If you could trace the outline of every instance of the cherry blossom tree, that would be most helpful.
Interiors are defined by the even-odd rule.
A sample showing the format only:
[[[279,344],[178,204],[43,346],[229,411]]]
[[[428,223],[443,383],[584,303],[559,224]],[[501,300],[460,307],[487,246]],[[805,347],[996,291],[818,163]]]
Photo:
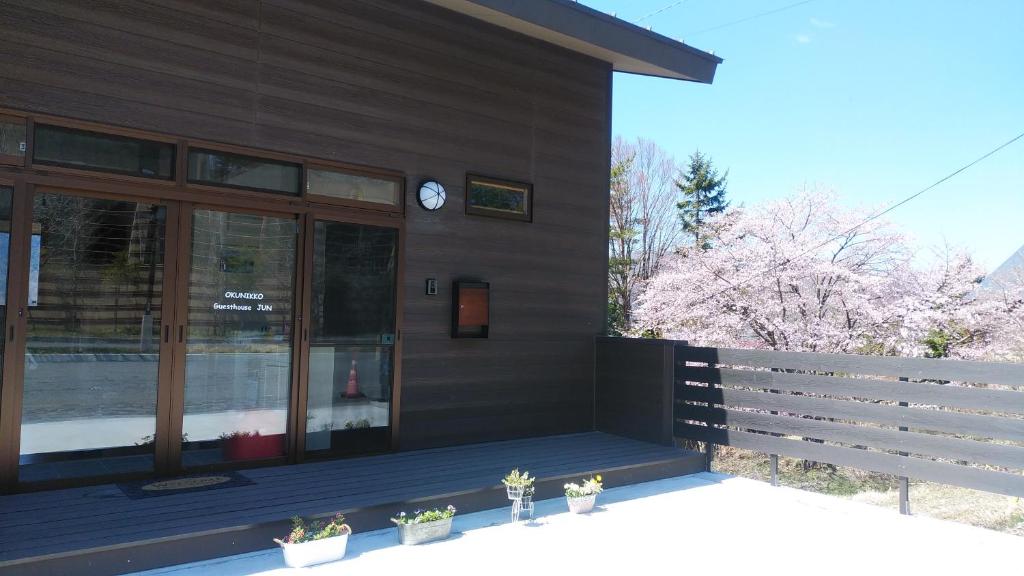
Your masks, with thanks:
[[[979,300],[989,306],[989,329],[988,336],[981,347],[975,347],[973,356],[985,359],[1020,362],[1024,360],[1024,269],[1019,267],[1009,272],[1001,282],[980,291]]]
[[[947,251],[939,265],[915,268],[908,239],[884,220],[875,218],[865,211],[843,207],[829,190],[803,190],[794,196],[749,207],[734,208],[708,221],[705,235],[713,249],[682,247],[647,284],[635,313],[637,328],[658,330],[667,336],[689,340],[695,344],[822,352],[900,355],[940,355],[975,358],[988,352],[997,319],[1006,306],[975,296],[982,273],[966,255]]]

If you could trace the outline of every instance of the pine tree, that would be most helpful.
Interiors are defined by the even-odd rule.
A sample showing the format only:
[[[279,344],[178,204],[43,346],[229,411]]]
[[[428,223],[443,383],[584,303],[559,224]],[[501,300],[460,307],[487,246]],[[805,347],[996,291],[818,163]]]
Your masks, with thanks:
[[[720,176],[710,159],[697,150],[690,157],[688,167],[674,183],[684,198],[677,203],[683,231],[694,236],[694,245],[701,246],[702,226],[709,217],[726,209],[730,203],[725,200],[728,171]]]

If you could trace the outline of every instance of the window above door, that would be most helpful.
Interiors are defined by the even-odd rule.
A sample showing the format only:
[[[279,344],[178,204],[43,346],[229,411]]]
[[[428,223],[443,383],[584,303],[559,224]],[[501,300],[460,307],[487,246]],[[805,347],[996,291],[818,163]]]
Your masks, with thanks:
[[[404,206],[405,177],[402,172],[295,155],[286,152],[263,150],[52,116],[0,109],[0,171],[4,165],[26,168],[54,178],[66,176],[132,183],[148,183],[181,189],[180,199],[204,202],[213,198],[247,198],[263,203],[295,206],[297,198],[311,205],[347,207],[379,213],[402,214]]]

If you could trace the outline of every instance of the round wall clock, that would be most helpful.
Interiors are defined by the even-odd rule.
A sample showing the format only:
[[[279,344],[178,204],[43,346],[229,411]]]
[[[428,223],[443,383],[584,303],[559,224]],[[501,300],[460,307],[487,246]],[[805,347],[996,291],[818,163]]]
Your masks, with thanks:
[[[432,211],[440,209],[444,204],[446,200],[446,192],[443,186],[438,182],[431,180],[423,182],[420,186],[418,193],[417,200],[420,206],[426,210]]]

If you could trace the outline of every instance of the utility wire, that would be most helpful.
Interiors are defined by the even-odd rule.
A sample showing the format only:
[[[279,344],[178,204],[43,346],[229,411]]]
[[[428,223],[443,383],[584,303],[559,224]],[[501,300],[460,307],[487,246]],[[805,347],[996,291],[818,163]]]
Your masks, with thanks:
[[[687,39],[694,36],[717,30],[735,25],[766,16],[781,12],[787,10],[815,1],[816,0],[804,0],[771,10],[733,21],[714,26],[684,35],[683,37]]]
[[[679,0],[650,13],[634,21],[634,23],[639,23],[645,20],[668,10],[680,5],[687,0]]]
[[[752,280],[766,273],[781,269],[806,255],[850,234],[863,226],[908,203],[997,153],[1024,137],[1024,131],[1016,136],[945,176],[926,187],[905,198],[881,211],[866,218],[854,226],[782,262],[760,271],[711,295],[709,299],[716,298],[729,291],[743,286]]]

